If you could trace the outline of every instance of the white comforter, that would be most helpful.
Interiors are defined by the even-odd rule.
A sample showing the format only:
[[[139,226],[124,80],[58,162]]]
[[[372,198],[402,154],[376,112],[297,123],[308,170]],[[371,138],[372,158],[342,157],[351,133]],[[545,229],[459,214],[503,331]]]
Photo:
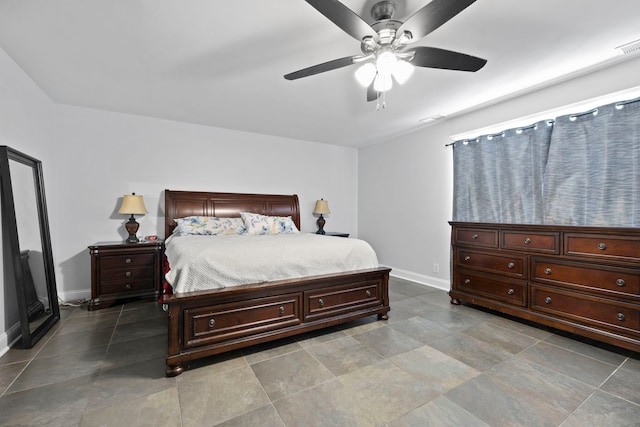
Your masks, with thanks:
[[[378,262],[376,254],[368,243],[359,239],[324,236],[308,233],[264,235],[172,236],[166,243],[166,254],[170,269],[166,276],[168,283],[172,285],[174,292],[179,293],[270,281],[378,267]]]

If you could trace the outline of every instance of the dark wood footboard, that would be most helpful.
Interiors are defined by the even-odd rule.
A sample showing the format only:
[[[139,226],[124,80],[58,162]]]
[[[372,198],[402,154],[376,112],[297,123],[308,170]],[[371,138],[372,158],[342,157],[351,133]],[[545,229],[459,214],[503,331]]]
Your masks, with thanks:
[[[342,323],[366,316],[377,315],[379,319],[388,319],[387,314],[390,309],[388,290],[389,268],[376,268],[343,273],[286,280],[207,291],[164,296],[164,303],[168,305],[168,348],[166,376],[176,376],[183,372],[187,362],[197,359]]]

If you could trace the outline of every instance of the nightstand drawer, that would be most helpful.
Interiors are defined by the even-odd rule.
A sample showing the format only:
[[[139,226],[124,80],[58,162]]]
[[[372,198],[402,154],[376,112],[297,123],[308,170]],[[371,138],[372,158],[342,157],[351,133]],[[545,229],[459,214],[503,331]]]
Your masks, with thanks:
[[[132,293],[138,291],[147,291],[154,290],[155,286],[153,279],[149,277],[148,279],[120,281],[106,282],[102,282],[100,288],[103,295],[113,294],[117,294]]]
[[[101,258],[101,265],[102,269],[124,268],[138,266],[152,266],[154,262],[155,253],[148,253],[144,254],[132,254],[112,256],[105,256]]]
[[[154,270],[153,265],[149,267],[135,268],[124,269],[102,270],[100,272],[100,281],[126,280],[144,278],[151,278],[154,274]]]

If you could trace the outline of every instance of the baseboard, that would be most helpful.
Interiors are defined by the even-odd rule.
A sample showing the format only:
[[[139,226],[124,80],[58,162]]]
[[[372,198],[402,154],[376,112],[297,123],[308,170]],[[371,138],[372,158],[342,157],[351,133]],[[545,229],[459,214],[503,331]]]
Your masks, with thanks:
[[[0,357],[5,354],[14,343],[21,338],[21,332],[20,321],[12,326],[5,332],[0,335]]]
[[[66,302],[85,301],[89,300],[91,296],[91,290],[75,290],[73,291],[68,291],[66,292],[62,291],[58,291],[58,296],[59,300]]]
[[[391,266],[386,266],[392,269],[390,276],[418,283],[419,284],[432,287],[443,290],[450,291],[450,281],[409,271],[396,268]]]

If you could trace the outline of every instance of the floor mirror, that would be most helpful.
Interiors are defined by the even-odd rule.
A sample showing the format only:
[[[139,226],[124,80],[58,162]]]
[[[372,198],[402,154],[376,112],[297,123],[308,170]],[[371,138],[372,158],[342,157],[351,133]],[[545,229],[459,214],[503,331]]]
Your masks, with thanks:
[[[41,161],[6,146],[0,146],[0,173],[4,275],[4,286],[15,286],[21,331],[22,344],[24,348],[30,348],[59,320],[60,316],[55,277]],[[7,305],[13,301],[4,301]]]

